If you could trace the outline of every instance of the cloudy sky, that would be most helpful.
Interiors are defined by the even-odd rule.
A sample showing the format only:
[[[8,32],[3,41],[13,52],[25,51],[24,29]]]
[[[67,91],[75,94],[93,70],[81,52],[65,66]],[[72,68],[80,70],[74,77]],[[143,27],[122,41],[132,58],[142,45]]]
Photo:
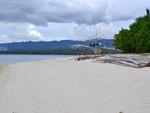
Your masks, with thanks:
[[[76,40],[85,40],[95,38],[96,28],[100,28],[100,36],[103,38],[113,38],[113,35],[118,32],[122,28],[127,28],[134,21],[136,17],[145,15],[145,9],[150,7],[150,0],[0,0],[0,43],[12,42],[29,41],[40,41],[63,40],[67,39]]]

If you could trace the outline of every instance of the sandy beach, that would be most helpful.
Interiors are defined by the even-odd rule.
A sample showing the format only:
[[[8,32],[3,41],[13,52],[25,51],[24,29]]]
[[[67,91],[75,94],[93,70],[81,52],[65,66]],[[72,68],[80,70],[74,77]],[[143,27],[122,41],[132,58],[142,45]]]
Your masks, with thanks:
[[[77,61],[66,59],[59,60],[40,61],[14,64],[0,67],[0,113],[121,113],[150,113],[150,68],[145,68],[139,69],[128,67],[105,63],[98,63],[91,60],[81,61]]]

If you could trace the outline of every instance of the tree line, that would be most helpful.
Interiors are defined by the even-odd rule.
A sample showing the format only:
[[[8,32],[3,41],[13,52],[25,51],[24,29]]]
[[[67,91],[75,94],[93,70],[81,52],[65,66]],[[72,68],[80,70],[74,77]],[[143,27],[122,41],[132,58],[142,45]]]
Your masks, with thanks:
[[[129,29],[124,29],[122,28],[117,35],[116,33],[114,37],[115,39],[114,44],[116,47],[116,48],[121,50],[125,53],[149,53],[150,51],[150,10],[148,9],[146,9],[146,13],[147,13],[145,16],[137,18],[134,23],[129,26]]]

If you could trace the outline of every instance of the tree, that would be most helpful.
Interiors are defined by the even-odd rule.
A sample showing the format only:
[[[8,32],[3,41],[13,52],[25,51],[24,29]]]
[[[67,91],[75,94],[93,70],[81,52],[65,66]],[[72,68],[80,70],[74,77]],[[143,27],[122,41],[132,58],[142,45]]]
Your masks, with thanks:
[[[150,11],[148,8],[146,10],[147,14],[148,17],[150,15]]]
[[[117,46],[115,47],[121,50],[125,53],[141,53],[150,52],[150,16],[148,16],[150,11],[146,10],[147,14],[146,16],[137,18],[135,22],[131,25],[130,25],[129,29],[121,29],[118,34],[114,35],[115,39],[114,45]]]

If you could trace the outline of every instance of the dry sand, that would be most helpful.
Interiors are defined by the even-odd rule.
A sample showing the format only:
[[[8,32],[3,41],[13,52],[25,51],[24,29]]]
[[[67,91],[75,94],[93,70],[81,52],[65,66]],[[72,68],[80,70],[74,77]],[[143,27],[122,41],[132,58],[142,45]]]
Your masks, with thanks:
[[[82,61],[79,62],[71,60],[52,60],[48,61],[40,61],[36,62],[22,63],[5,66],[6,70],[0,73],[0,113],[117,113],[121,112],[126,113],[150,113],[150,68],[146,68],[138,69],[127,67],[110,64],[97,63],[90,60]]]

